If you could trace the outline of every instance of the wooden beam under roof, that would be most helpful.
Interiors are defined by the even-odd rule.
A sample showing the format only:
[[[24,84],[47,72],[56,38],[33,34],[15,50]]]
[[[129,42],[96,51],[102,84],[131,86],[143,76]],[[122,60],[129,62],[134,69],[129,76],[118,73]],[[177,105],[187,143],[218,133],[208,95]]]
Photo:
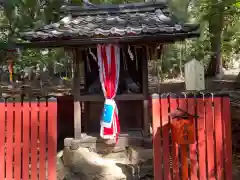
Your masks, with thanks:
[[[97,44],[107,44],[111,43],[124,44],[142,44],[163,43],[173,43],[176,41],[182,41],[187,38],[192,38],[199,37],[200,33],[198,31],[189,33],[169,34],[165,34],[147,35],[131,36],[117,37],[97,38],[75,39],[65,39],[67,40],[54,39],[42,40],[29,42],[19,43],[15,43],[15,46],[22,48],[47,48],[68,47],[82,47],[84,48],[94,46]]]

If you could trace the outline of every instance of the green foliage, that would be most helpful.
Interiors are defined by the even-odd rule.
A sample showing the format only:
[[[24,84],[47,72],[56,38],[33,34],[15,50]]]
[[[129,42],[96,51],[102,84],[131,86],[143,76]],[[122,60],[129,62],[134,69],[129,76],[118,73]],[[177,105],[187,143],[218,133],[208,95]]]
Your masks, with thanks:
[[[4,7],[3,11],[0,12],[0,44],[1,50],[0,54],[2,55],[0,61],[3,62],[6,56],[4,49],[8,49],[11,43],[15,41],[19,34],[19,32],[26,31],[31,31],[36,29],[46,24],[59,20],[59,12],[62,5],[64,1],[58,0],[8,0]],[[63,55],[57,50],[52,50],[45,55],[41,54],[42,50],[36,49],[28,49],[26,50],[22,50],[22,55],[20,61],[16,61],[15,65],[15,69],[23,68],[27,66],[32,66],[38,64],[45,64],[55,60],[59,55]]]
[[[224,0],[220,1],[216,0],[186,0],[182,1],[172,0],[170,6],[176,16],[181,18],[183,22],[190,22],[199,23],[201,27],[201,35],[199,39],[190,40],[186,40],[185,43],[186,47],[183,54],[182,59],[183,64],[188,61],[194,59],[194,58],[202,62],[207,69],[211,56],[214,53],[210,45],[216,41],[217,33],[220,32],[220,37],[219,41],[221,45],[221,57],[222,63],[225,68],[231,67],[231,62],[236,56],[240,54],[240,8],[234,5],[236,2],[236,0]],[[181,60],[179,60],[181,48],[177,42],[176,44],[172,45],[168,45],[167,51],[164,56],[163,61],[164,62],[161,69],[163,69],[163,76],[167,77],[167,74],[171,74],[172,68]]]
[[[174,71],[180,72],[180,64],[183,64],[195,58],[203,63],[207,67],[214,50],[211,45],[214,43],[221,43],[221,55],[224,67],[227,68],[236,55],[240,53],[240,15],[239,0],[169,0],[170,8],[176,18],[177,16],[181,23],[189,22],[200,24],[201,35],[199,39],[188,40],[165,46],[164,53],[162,60],[158,65],[157,69],[160,69],[162,77],[167,77]],[[4,8],[0,13],[0,49],[8,48],[7,43],[15,40],[20,31],[37,29],[43,25],[51,23],[59,20],[59,12],[61,5],[65,2],[62,0],[7,0],[6,6]],[[19,67],[30,66],[39,63],[45,64],[50,63],[57,59],[62,59],[64,51],[58,49],[49,51],[47,54],[43,54],[40,50],[24,50],[22,53],[21,61],[17,62]],[[134,2],[138,2],[142,0],[91,0],[91,2],[96,4],[109,3],[114,4]],[[75,5],[81,5],[83,0],[72,0],[71,3]],[[5,53],[0,50],[0,62],[4,60]],[[220,33],[220,39],[216,38],[218,33]]]

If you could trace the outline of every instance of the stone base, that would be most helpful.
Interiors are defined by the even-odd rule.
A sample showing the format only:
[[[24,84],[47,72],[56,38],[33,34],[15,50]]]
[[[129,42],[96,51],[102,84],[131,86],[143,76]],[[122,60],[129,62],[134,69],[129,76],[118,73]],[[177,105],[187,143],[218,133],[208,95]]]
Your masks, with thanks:
[[[63,151],[63,161],[65,168],[69,169],[70,173],[67,173],[71,175],[65,178],[71,180],[69,179],[88,180],[137,180],[141,177],[147,176],[149,177],[153,176],[152,155],[152,149],[146,149],[142,147],[138,146],[131,146],[123,148],[116,147],[109,145],[109,148],[106,148],[106,144],[102,144],[102,148],[98,148],[98,150],[88,147],[78,146],[77,148],[65,147]],[[101,147],[101,143],[95,146]]]
[[[153,151],[152,149],[148,149],[141,147],[129,147],[127,151],[128,151],[128,158],[132,164],[140,164],[145,162],[149,160],[149,159],[153,159]]]
[[[145,138],[143,138],[143,136],[137,132],[139,134],[132,134],[132,132],[127,132],[129,133],[123,133],[119,135],[117,146],[115,143],[115,140],[105,140],[100,137],[99,134],[82,134],[82,138],[81,139],[65,138],[64,141],[64,146],[67,147],[71,147],[71,149],[76,149],[80,147],[84,147],[93,149],[94,151],[98,151],[102,149],[114,149],[121,149],[130,146],[144,146],[145,142]]]
[[[63,162],[63,151],[60,151],[57,155],[56,161],[57,169],[57,180],[66,180],[66,177],[69,177],[70,173],[69,175],[70,171],[69,168],[65,166],[65,164]]]

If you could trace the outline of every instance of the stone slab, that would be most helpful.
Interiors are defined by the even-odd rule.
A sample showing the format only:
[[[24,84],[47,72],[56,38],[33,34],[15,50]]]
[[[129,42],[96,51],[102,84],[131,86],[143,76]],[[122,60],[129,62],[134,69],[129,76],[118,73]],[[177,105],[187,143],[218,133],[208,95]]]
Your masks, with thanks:
[[[128,150],[128,155],[129,161],[133,164],[138,164],[146,161],[153,158],[153,150],[151,149],[146,149],[142,147],[129,147]]]

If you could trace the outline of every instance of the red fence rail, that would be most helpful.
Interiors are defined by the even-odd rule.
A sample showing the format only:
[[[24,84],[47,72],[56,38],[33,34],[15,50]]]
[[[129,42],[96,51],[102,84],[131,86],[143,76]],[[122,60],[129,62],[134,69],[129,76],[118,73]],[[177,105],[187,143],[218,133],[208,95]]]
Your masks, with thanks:
[[[232,154],[231,131],[230,108],[230,101],[228,96],[207,94],[191,95],[173,95],[165,94],[161,95],[153,94],[152,99],[153,125],[154,166],[154,179],[157,180],[185,180],[189,179],[194,180],[218,179],[232,180]],[[190,114],[197,115],[193,121],[195,128],[195,139],[194,143],[187,145],[177,144],[172,137],[172,128],[173,119],[168,115],[175,111],[178,107]]]
[[[39,179],[44,180],[57,180],[56,171],[57,136],[57,106],[56,99],[40,99],[23,101],[23,99],[18,100],[8,98],[10,99],[3,99],[0,103],[0,158],[0,180],[35,180]]]

